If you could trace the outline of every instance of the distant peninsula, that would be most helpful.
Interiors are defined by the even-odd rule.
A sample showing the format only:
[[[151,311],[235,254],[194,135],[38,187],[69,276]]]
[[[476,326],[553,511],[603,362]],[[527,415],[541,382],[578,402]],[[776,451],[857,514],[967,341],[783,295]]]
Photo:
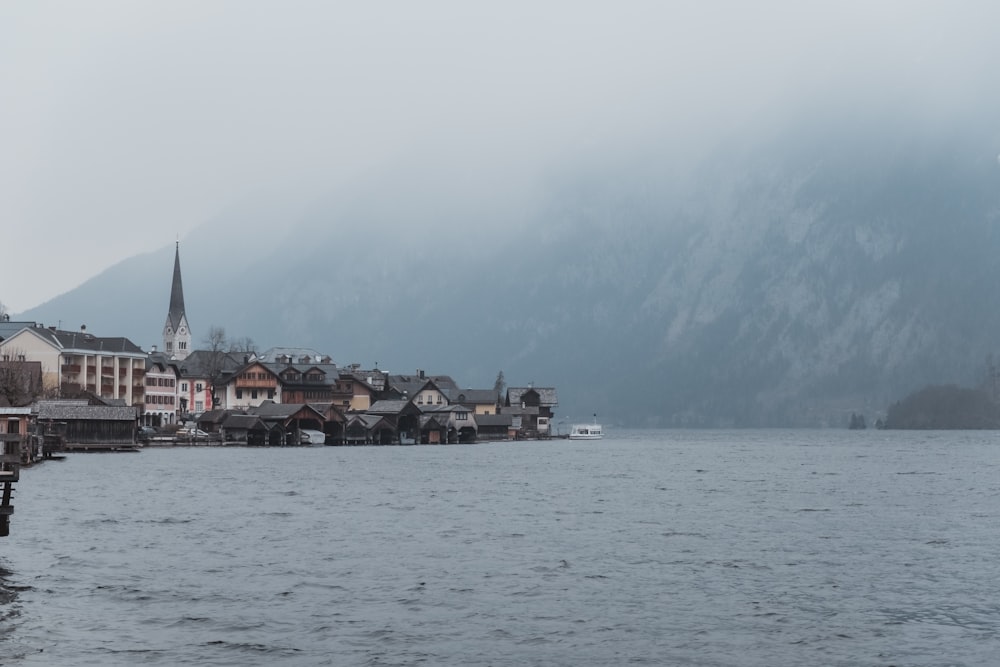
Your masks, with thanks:
[[[954,385],[936,385],[923,388],[889,407],[883,428],[893,429],[1000,429],[1000,408],[987,391],[973,388],[965,388]]]

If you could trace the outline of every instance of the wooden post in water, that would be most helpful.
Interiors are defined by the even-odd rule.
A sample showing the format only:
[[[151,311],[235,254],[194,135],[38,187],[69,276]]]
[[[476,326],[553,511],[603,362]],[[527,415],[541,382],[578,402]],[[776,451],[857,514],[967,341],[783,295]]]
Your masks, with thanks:
[[[0,433],[0,484],[2,484],[2,497],[0,497],[0,537],[9,536],[9,518],[13,511],[11,499],[14,482],[18,481],[21,462],[21,446],[22,436],[18,434],[12,434]]]

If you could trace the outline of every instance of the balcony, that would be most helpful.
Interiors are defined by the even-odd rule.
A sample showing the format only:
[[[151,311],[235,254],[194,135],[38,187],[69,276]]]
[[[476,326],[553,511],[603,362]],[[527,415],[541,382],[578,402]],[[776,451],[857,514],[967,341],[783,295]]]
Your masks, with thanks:
[[[237,378],[234,383],[234,387],[241,389],[277,389],[277,382],[273,379],[265,379],[261,380],[257,379],[250,380],[252,379]]]
[[[68,374],[78,374],[82,371],[82,366],[78,364],[63,364],[61,368],[61,372]]]

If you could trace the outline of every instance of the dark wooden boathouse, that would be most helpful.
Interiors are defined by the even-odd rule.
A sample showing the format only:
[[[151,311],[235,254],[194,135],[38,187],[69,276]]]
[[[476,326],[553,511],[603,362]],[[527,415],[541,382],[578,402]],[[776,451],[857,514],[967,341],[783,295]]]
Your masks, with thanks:
[[[64,441],[66,450],[110,450],[135,447],[138,418],[138,412],[136,406],[89,405],[87,401],[39,401],[37,420],[42,429],[49,427],[57,428]]]

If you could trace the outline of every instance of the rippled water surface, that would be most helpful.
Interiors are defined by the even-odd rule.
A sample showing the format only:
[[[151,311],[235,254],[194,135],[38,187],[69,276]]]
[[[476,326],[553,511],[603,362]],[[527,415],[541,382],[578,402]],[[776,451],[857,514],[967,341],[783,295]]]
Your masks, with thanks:
[[[258,449],[232,448],[149,449],[136,454],[76,454],[26,470],[17,486],[11,535],[0,542],[0,663],[31,665],[618,665],[996,665],[1000,659],[1000,432],[934,433],[821,431],[613,431],[603,442],[531,442],[450,446]]]

